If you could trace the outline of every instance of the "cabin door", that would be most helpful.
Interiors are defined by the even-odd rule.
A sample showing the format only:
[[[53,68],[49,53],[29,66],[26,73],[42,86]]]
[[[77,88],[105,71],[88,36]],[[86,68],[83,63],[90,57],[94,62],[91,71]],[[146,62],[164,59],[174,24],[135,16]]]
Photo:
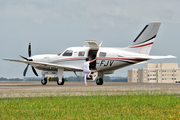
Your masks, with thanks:
[[[92,40],[86,40],[85,43],[86,41],[89,45],[89,49],[88,56],[86,57],[88,57],[90,61],[96,58],[98,50],[99,50],[99,45],[96,41]],[[96,70],[96,61],[93,62],[89,64],[91,65],[89,66],[90,68],[90,70]]]

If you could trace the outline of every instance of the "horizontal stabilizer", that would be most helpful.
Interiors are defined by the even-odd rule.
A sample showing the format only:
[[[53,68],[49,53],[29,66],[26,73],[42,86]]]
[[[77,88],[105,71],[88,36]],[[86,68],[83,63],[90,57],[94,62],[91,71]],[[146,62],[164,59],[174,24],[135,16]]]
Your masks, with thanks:
[[[178,58],[176,56],[168,55],[166,56],[147,56],[147,58],[152,59],[160,59],[173,58]]]
[[[144,56],[125,56],[120,59],[122,59],[126,58],[133,59],[131,58],[138,59],[148,60],[153,59],[160,59],[173,58],[178,58],[175,56],[170,55],[164,56],[152,56],[146,55]]]

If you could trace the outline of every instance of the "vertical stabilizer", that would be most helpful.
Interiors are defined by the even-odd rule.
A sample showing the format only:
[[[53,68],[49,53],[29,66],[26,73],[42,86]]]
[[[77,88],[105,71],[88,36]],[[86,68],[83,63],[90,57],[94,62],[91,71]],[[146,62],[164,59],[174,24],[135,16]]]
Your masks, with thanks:
[[[140,33],[135,39],[132,44],[132,45],[127,47],[127,51],[136,52],[136,53],[145,54],[149,54],[155,39],[157,35],[157,33],[159,29],[161,23],[159,22],[154,22],[150,23],[144,27],[144,28]]]

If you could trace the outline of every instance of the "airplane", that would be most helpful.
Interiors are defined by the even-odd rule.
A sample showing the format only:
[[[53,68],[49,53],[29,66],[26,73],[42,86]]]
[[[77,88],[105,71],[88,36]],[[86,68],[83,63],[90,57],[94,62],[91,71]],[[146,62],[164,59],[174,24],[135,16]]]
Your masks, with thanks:
[[[27,64],[27,66],[24,71],[23,73],[24,77],[30,64],[31,66],[33,71],[36,76],[38,76],[37,72],[36,72],[35,68],[41,70],[42,72],[42,78],[41,82],[43,86],[47,84],[47,80],[45,76],[46,75],[57,75],[58,78],[57,83],[59,85],[64,85],[64,79],[62,79],[64,70],[65,71],[73,71],[77,77],[76,71],[77,72],[82,72],[83,70],[83,64],[85,60],[87,57],[91,60],[97,57],[97,59],[95,62],[90,64],[91,75],[91,78],[87,78],[87,80],[95,81],[96,79],[96,84],[99,85],[103,85],[103,78],[105,74],[113,74],[115,70],[131,65],[132,65],[146,61],[152,59],[177,58],[176,57],[171,55],[165,56],[150,56],[149,54],[154,43],[154,41],[157,35],[157,33],[161,24],[160,22],[149,22],[151,23],[147,24],[135,39],[131,45],[123,48],[107,47],[101,47],[102,43],[102,41],[99,45],[95,40],[86,40],[84,41],[88,43],[89,47],[71,47],[67,48],[64,52],[57,54],[49,54],[37,55],[31,56],[31,43],[29,43],[28,52],[29,58],[28,58],[21,56],[24,60],[6,59],[3,60],[18,62]]]

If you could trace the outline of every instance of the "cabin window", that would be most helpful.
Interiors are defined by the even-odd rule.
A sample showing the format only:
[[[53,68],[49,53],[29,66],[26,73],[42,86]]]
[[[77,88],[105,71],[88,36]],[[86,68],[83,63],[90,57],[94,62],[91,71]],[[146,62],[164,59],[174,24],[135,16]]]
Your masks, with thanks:
[[[78,54],[78,56],[84,56],[85,54],[85,52],[84,51],[80,51]]]
[[[72,50],[68,50],[62,55],[65,56],[72,56],[73,51]]]
[[[104,52],[100,52],[99,55],[99,57],[106,57],[106,53]]]

